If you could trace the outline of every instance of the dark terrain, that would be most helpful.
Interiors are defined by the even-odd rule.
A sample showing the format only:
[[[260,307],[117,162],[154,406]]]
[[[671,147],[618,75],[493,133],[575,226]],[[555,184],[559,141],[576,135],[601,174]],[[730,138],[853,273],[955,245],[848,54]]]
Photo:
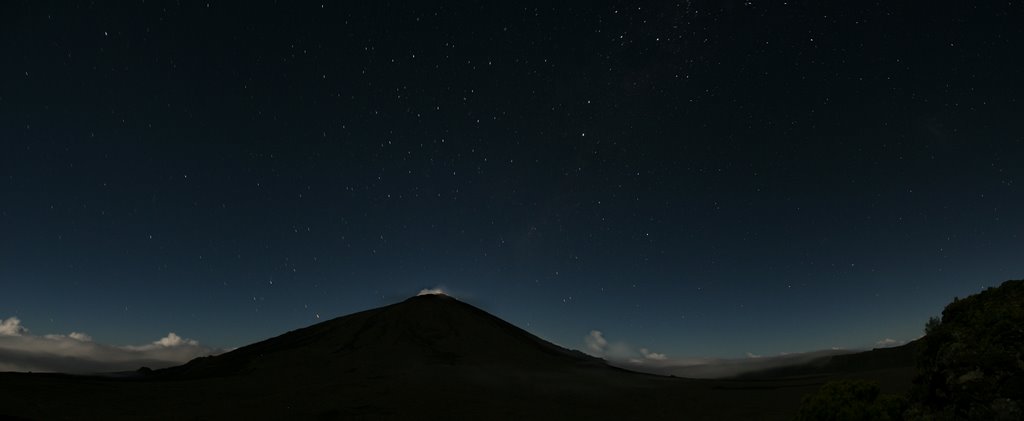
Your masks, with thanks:
[[[196,359],[184,365],[123,378],[14,373],[0,373],[0,415],[32,419],[209,419],[232,418],[365,419],[578,419],[791,419],[803,398],[826,381],[838,378],[862,378],[877,381],[886,393],[903,393],[911,387],[913,346],[832,357],[809,366],[755,374],[732,380],[697,380],[641,374],[610,366],[603,360],[558,347],[470,305],[446,296],[428,295],[320,323],[217,356]]]

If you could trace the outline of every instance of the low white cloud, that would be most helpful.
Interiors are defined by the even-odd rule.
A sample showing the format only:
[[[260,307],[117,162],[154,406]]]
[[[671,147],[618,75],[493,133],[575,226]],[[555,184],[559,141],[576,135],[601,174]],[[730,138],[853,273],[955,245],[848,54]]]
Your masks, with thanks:
[[[28,330],[20,325],[21,321],[16,317],[11,317],[0,322],[0,336],[19,336],[28,333]]]
[[[30,335],[17,318],[3,320],[0,330],[0,371],[21,371],[79,373],[94,373],[132,371],[144,366],[154,369],[182,364],[194,358],[219,353],[220,351],[203,346],[196,341],[171,333],[149,344],[138,346],[118,346],[96,343],[86,333],[74,332],[67,334]]]
[[[666,355],[662,353],[658,353],[652,352],[645,348],[640,348],[640,352],[646,360],[651,360],[662,361],[667,359]]]
[[[443,289],[439,287],[429,288],[421,289],[417,295],[417,296],[430,295],[448,295]]]
[[[199,345],[197,341],[190,339],[186,339],[182,338],[173,332],[170,332],[167,336],[155,342],[152,344],[164,347],[172,347],[186,345],[190,346],[194,346]]]
[[[905,341],[890,338],[886,338],[876,342],[875,345],[876,348],[885,348],[899,346],[905,344]]]
[[[636,348],[624,342],[609,342],[604,336],[604,332],[597,330],[593,330],[584,338],[584,342],[587,348],[593,355],[607,359],[611,361],[622,361],[639,364],[645,361],[661,361],[668,358],[665,354],[650,351],[646,348]]]
[[[603,353],[606,349],[608,345],[607,341],[603,336],[603,332],[596,330],[592,330],[584,339],[588,349],[596,353]]]
[[[756,354],[749,352],[747,352],[746,355],[749,358],[761,358],[762,356],[763,355]]]

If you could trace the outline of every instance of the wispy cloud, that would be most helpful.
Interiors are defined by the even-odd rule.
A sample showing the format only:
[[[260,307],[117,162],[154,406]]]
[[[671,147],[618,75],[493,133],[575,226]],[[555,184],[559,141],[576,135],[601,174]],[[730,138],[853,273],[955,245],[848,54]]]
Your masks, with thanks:
[[[890,338],[886,338],[876,342],[875,345],[876,348],[885,348],[898,346],[902,345],[907,342]]]
[[[197,357],[219,353],[220,351],[200,345],[197,341],[180,337],[173,332],[149,344],[137,346],[118,346],[96,343],[89,335],[79,332],[64,334],[31,335],[17,318],[11,317],[0,323],[0,371],[16,371],[88,373],[131,371],[143,366],[156,369],[181,364]]]

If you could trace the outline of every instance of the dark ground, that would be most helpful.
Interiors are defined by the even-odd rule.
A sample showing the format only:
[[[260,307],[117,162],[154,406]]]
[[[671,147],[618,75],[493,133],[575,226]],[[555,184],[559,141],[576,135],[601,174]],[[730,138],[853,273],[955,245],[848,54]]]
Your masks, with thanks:
[[[680,419],[789,419],[794,415],[802,397],[833,376],[813,376],[785,379],[720,381],[661,378],[624,374],[489,373],[424,369],[421,373],[352,380],[343,378],[321,382],[310,382],[298,375],[289,384],[244,377],[223,379],[176,381],[130,381],[95,378],[7,373],[0,376],[5,392],[0,398],[1,414],[32,419],[210,419],[236,418],[367,419],[385,418],[490,419],[510,418],[529,419],[611,418]],[[913,369],[893,369],[842,375],[877,380],[883,385],[883,392],[902,392],[909,388]]]

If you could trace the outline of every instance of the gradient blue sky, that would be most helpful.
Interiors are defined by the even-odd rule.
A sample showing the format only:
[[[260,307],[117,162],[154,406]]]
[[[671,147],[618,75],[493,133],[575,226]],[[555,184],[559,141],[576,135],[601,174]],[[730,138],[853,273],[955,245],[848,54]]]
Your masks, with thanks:
[[[172,5],[155,2],[101,5],[25,1],[0,5],[0,229],[0,318],[15,316],[34,333],[86,332],[100,343],[144,344],[171,331],[213,347],[237,347],[325,319],[398,301],[436,285],[548,340],[579,349],[589,331],[674,357],[766,355],[838,347],[863,349],[883,339],[913,340],[948,301],[1024,274],[1024,194],[1021,190],[1024,150],[1020,5],[970,5],[924,10],[901,4],[822,5],[800,2],[573,3],[557,6],[428,3],[373,5],[248,3],[241,9],[218,2]]]

